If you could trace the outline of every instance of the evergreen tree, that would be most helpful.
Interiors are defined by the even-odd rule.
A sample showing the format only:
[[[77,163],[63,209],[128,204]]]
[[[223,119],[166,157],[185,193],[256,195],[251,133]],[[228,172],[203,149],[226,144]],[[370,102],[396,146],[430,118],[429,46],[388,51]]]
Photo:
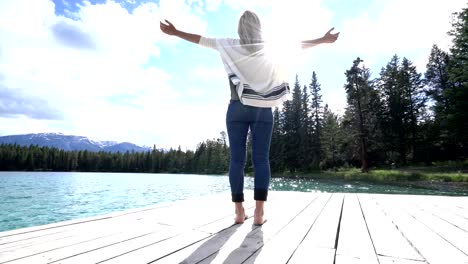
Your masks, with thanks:
[[[295,172],[302,167],[300,163],[298,152],[301,148],[300,143],[300,132],[301,126],[300,122],[301,110],[301,86],[299,82],[298,76],[296,74],[296,80],[295,82],[291,101],[286,101],[283,105],[283,120],[284,129],[283,127],[284,135],[284,149],[285,163],[287,167],[291,172]]]
[[[400,61],[398,56],[394,55],[386,67],[381,70],[378,86],[380,91],[383,102],[382,125],[384,133],[384,140],[386,143],[386,149],[390,150],[393,154],[394,150],[399,154],[397,160],[403,165],[407,165],[407,156],[406,158],[408,147],[407,140],[408,130],[407,113],[409,112],[405,88],[406,81],[401,78]],[[394,160],[395,159],[392,154],[390,160]]]
[[[392,153],[395,151],[399,154],[396,159],[391,153],[389,160],[396,160],[402,165],[407,165],[407,154],[410,153],[413,161],[417,160],[417,153],[422,151],[417,147],[419,126],[427,98],[425,94],[423,82],[421,78],[421,74],[417,72],[416,67],[407,58],[403,58],[401,64],[398,56],[394,55],[386,67],[381,70],[378,86],[382,100],[381,110],[377,111],[380,118],[383,136],[383,141],[387,145],[383,147]]]
[[[454,14],[454,18],[452,22],[452,29],[448,32],[453,38],[453,44],[450,50],[451,54],[449,63],[448,64],[448,70],[449,80],[452,86],[444,92],[444,96],[448,102],[447,117],[448,129],[452,131],[456,142],[460,145],[461,150],[459,155],[466,158],[468,154],[468,69],[468,7],[464,7],[462,11]]]
[[[417,151],[418,153],[417,144],[418,139],[417,136],[418,124],[421,119],[422,112],[425,107],[427,99],[425,95],[424,87],[423,82],[421,78],[421,74],[417,72],[416,68],[407,58],[403,58],[400,72],[400,76],[403,87],[405,94],[405,98],[404,102],[406,102],[408,106],[406,108],[408,111],[406,115],[408,120],[411,137],[411,146],[412,160],[416,162]]]
[[[207,167],[206,158],[206,146],[205,142],[201,142],[203,143],[198,144],[196,150],[194,154],[194,159],[193,157],[194,162],[194,166],[195,172],[200,173],[205,173],[205,168]]]
[[[322,97],[320,93],[321,89],[321,86],[318,81],[315,70],[312,75],[311,83],[309,85],[311,96],[311,106],[312,110],[311,113],[312,147],[314,156],[313,163],[313,168],[318,168],[321,158],[321,138],[320,138],[322,123],[322,107],[321,105],[322,101]]]
[[[272,172],[280,172],[284,170],[284,144],[282,134],[282,125],[280,119],[280,112],[278,107],[275,107],[273,114],[273,128],[270,149],[270,164]]]
[[[340,149],[342,142],[343,142],[342,129],[340,126],[340,120],[339,116],[333,113],[328,107],[328,105],[325,105],[323,115],[323,126],[321,130],[321,136],[322,158],[320,166],[321,169],[334,168],[341,164]]]
[[[229,160],[230,156],[229,149],[227,143],[227,134],[225,131],[221,131],[223,132],[220,132],[220,139],[218,139],[218,145],[220,149],[221,166],[218,170],[218,173],[223,173],[228,171]]]
[[[164,171],[162,171],[163,161],[164,151],[163,149],[159,149],[154,145],[152,150],[151,151],[150,156],[151,158],[149,172],[154,173],[160,173]],[[122,164],[122,156],[118,155],[120,156],[113,157],[113,163]]]
[[[437,45],[433,45],[430,55],[429,60],[426,66],[425,79],[425,83],[427,86],[427,93],[434,101],[434,106],[433,108],[436,118],[441,120],[445,119],[448,107],[448,102],[444,96],[444,92],[451,86],[449,80],[448,72],[449,54],[439,49]]]
[[[312,147],[311,132],[311,120],[309,102],[309,96],[306,85],[304,85],[302,90],[301,105],[301,110],[299,120],[300,126],[299,124],[300,147],[299,160],[303,171],[307,171],[311,169],[313,158]]]
[[[345,85],[345,89],[347,93],[347,99],[348,105],[347,110],[349,113],[353,113],[350,121],[356,124],[357,129],[356,134],[359,139],[359,143],[361,160],[361,169],[364,173],[368,171],[367,150],[366,142],[368,135],[365,125],[365,116],[368,111],[366,103],[369,99],[370,86],[369,81],[370,74],[368,69],[359,66],[362,61],[359,57],[353,61],[353,65],[350,70],[347,70],[345,74],[348,82]]]
[[[425,140],[423,145],[424,149],[420,150],[423,151],[426,162],[429,162],[430,157],[441,159],[444,157],[451,158],[457,147],[455,140],[455,136],[452,135],[453,131],[450,130],[448,124],[448,110],[450,106],[446,97],[446,93],[452,86],[450,83],[448,72],[449,54],[441,50],[435,45],[433,45],[426,67],[425,79],[426,89],[426,93],[433,102],[432,110],[433,121],[430,115],[426,117],[422,127],[426,128],[422,130]],[[428,148],[429,143],[432,146],[439,146],[436,148]],[[433,133],[427,133],[426,129],[430,129]],[[431,149],[431,153],[427,152]],[[441,152],[447,152],[444,154]]]

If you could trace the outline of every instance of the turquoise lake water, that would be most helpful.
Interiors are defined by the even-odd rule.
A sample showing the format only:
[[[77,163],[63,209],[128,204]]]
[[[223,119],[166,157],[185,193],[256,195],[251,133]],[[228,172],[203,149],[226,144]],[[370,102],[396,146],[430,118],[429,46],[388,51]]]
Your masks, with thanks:
[[[121,173],[85,173],[63,172],[0,172],[0,232],[19,228],[93,216],[135,208],[149,206],[164,202],[168,202],[221,192],[230,190],[228,176],[216,176],[180,174],[143,174]],[[468,193],[451,193],[436,191],[357,182],[332,181],[320,180],[289,180],[274,178],[271,182],[271,190],[314,192],[354,192],[444,195],[468,195]],[[253,189],[253,178],[249,177],[245,179],[245,189]],[[249,199],[254,197],[245,197]]]

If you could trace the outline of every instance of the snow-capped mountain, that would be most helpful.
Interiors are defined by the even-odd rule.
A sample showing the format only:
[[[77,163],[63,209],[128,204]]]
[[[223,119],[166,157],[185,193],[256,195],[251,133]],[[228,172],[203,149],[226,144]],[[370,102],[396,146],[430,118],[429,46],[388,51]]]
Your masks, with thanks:
[[[39,133],[37,134],[13,135],[0,137],[0,144],[15,144],[24,146],[35,145],[59,148],[67,151],[80,150],[115,152],[123,152],[130,151],[141,152],[150,150],[150,148],[138,146],[134,144],[126,142],[121,143],[113,141],[93,141],[84,136],[64,135],[60,133]]]

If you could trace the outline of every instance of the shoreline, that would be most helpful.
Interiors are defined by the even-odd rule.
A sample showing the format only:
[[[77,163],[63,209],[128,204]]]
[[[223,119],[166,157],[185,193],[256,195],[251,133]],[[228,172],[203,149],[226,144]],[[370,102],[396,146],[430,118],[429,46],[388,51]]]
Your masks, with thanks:
[[[280,173],[272,173],[272,178],[314,180],[337,180],[346,182],[359,181],[377,184],[383,184],[403,187],[420,188],[439,191],[465,193],[468,195],[468,173],[445,173],[426,173],[418,171],[414,172],[395,170],[372,170],[368,173],[362,173],[356,169],[336,171],[320,171],[305,173],[298,173],[292,174],[288,172]],[[95,173],[149,173],[147,172],[113,172],[91,171],[87,172],[81,171],[62,171],[40,170],[30,171],[31,172],[72,172]],[[228,173],[220,174],[199,174],[202,175],[217,175],[228,176]],[[246,172],[244,176],[253,177],[253,172]],[[174,174],[160,172],[159,174]],[[184,173],[174,173],[177,174],[186,174]],[[19,171],[22,172],[29,172],[27,171]]]
[[[373,170],[367,173],[362,173],[356,169],[350,169],[352,170],[336,171],[319,171],[312,173],[298,173],[294,174],[288,173],[273,173],[272,178],[296,179],[313,180],[338,180],[346,182],[359,181],[377,184],[383,184],[404,187],[419,188],[433,190],[437,191],[465,193],[468,195],[468,174],[455,172],[449,173],[426,173],[418,171],[413,172],[394,170]]]

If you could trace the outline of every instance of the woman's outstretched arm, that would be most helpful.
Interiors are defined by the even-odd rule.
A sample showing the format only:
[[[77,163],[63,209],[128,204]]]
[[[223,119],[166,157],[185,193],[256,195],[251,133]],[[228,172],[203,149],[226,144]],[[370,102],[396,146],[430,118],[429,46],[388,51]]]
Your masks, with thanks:
[[[190,42],[197,44],[199,44],[199,43],[201,36],[196,34],[193,34],[181,31],[175,28],[175,26],[167,20],[164,21],[168,24],[165,24],[161,22],[160,23],[160,27],[161,31],[165,33],[165,34],[172,35],[176,36]]]
[[[339,35],[339,32],[334,34],[331,33],[332,30],[334,30],[334,28],[331,28],[323,37],[311,40],[306,40],[301,42],[302,44],[302,48],[304,49],[312,47],[320,44],[329,43],[334,43],[337,39]]]

